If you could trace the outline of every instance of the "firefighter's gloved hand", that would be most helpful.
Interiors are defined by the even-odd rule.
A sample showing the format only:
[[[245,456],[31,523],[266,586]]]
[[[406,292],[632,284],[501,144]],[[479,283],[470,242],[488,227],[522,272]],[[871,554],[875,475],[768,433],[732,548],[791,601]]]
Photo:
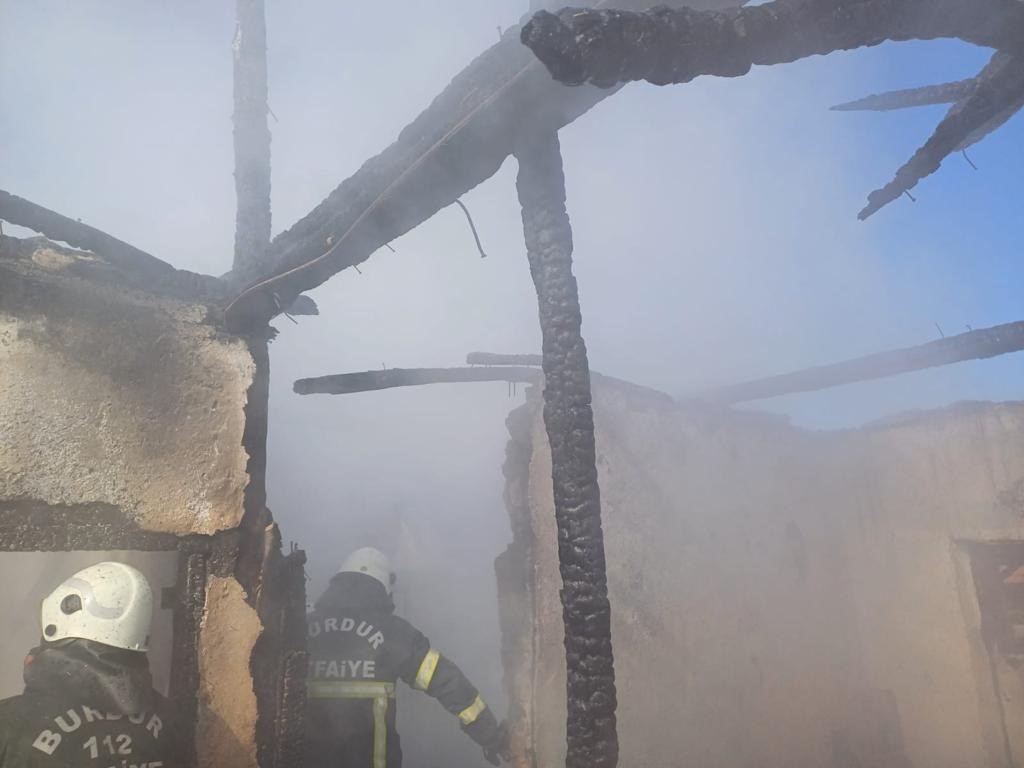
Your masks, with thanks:
[[[508,729],[507,724],[503,721],[496,730],[493,737],[485,744],[482,746],[485,758],[491,764],[495,766],[500,766],[503,760],[507,762],[511,760],[511,754]]]

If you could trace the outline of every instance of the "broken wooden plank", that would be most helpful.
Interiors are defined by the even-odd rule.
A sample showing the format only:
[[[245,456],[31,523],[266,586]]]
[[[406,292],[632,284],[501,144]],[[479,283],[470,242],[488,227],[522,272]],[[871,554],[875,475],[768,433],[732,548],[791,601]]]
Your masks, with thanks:
[[[877,353],[829,365],[814,367],[786,374],[758,379],[710,390],[692,398],[726,404],[765,399],[791,394],[814,391],[902,374],[969,360],[984,359],[1024,350],[1024,322],[1014,322],[946,337],[922,345]]]

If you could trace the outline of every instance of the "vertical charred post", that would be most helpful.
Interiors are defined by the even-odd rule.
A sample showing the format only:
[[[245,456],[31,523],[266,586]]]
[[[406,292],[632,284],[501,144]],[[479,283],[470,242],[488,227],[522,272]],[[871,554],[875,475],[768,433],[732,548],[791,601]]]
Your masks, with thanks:
[[[235,182],[237,202],[235,247],[233,270],[241,275],[247,275],[253,266],[261,263],[269,246],[271,229],[270,186],[270,131],[267,123],[268,105],[266,30],[263,0],[236,0],[237,27],[233,44],[234,64],[234,130]]]
[[[617,765],[616,698],[604,552],[588,359],[581,331],[581,317],[576,282],[572,272],[572,233],[565,205],[566,199],[562,161],[556,132],[537,137],[518,151],[519,169],[517,183],[529,263],[538,298],[542,339],[544,386],[544,419],[552,454],[552,471],[557,528],[567,665],[567,768],[613,768]]]

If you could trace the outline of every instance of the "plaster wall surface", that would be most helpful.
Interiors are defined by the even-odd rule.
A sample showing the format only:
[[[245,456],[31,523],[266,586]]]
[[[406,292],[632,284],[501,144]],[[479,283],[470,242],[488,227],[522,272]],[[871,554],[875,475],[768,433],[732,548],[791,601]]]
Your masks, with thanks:
[[[195,746],[201,765],[251,768],[257,765],[257,696],[252,667],[253,651],[263,632],[254,596],[246,594],[239,579],[264,586],[268,615],[286,598],[265,563],[279,558],[276,531],[262,505],[266,362],[259,346],[224,333],[209,298],[189,287],[155,285],[146,275],[126,274],[93,255],[57,246],[42,239],[20,241],[0,236],[0,505],[8,548],[26,549],[33,518],[63,520],[87,530],[90,548],[105,544],[89,527],[98,515],[111,530],[184,536],[212,535],[205,543],[219,542],[207,565],[202,565],[197,603],[181,613],[183,622],[195,608],[197,635],[184,638],[198,667]],[[271,654],[261,659],[265,718],[274,722],[280,658]],[[75,543],[55,536],[53,549],[74,548]],[[162,547],[174,547],[174,537],[158,537]],[[272,647],[281,627],[275,627],[266,643]],[[248,507],[264,513],[243,518]],[[257,535],[243,525],[255,519]],[[186,591],[194,585],[186,578],[179,586]]]
[[[95,256],[44,244],[14,247],[9,237],[0,251],[0,447],[0,500],[9,503],[28,501],[67,506],[94,503],[110,505],[148,531],[209,534],[238,526],[242,516],[248,457],[242,445],[245,403],[257,369],[245,342],[217,331],[204,304],[126,287],[123,277]]]
[[[199,723],[196,735],[197,754],[200,768],[253,768],[257,765],[255,739],[255,732],[258,715],[256,697],[250,682],[250,657],[262,627],[256,612],[246,601],[244,591],[234,578],[213,576],[208,584],[206,610],[200,632],[199,655],[200,677],[199,704]]]
[[[686,764],[702,768],[943,767],[1024,765],[1024,753],[1008,756],[1006,744],[1024,725],[1024,709],[1010,700],[998,703],[965,541],[1023,539],[1021,489],[1024,482],[1024,404],[971,404],[851,431],[808,433],[774,419],[736,412],[658,405],[599,387],[595,392],[595,416],[619,703],[621,763],[636,768]],[[556,766],[563,762],[565,721],[564,652],[548,443],[533,392],[529,442],[529,506],[512,525],[526,530],[527,576],[517,590],[501,584],[499,592],[521,621],[505,621],[510,687],[517,694],[519,765]]]

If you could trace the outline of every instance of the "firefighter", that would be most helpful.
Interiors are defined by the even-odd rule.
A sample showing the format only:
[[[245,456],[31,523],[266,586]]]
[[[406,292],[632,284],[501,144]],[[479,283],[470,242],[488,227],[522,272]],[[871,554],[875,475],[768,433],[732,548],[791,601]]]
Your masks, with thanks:
[[[395,720],[395,686],[398,679],[438,700],[460,722],[462,730],[482,748],[486,759],[493,765],[509,759],[507,729],[498,723],[474,687],[456,665],[436,651],[425,636],[395,613],[391,594],[396,577],[386,556],[374,548],[361,548],[347,558],[308,617],[309,672],[306,729],[306,761],[311,767],[334,766],[341,768],[400,768],[402,756]]]
[[[41,643],[29,652],[24,665],[25,690],[22,694],[0,701],[0,768],[145,768],[177,768],[182,765],[166,702],[153,690],[147,656],[153,600],[149,583],[137,569],[117,562],[102,562],[73,574],[41,602]]]

